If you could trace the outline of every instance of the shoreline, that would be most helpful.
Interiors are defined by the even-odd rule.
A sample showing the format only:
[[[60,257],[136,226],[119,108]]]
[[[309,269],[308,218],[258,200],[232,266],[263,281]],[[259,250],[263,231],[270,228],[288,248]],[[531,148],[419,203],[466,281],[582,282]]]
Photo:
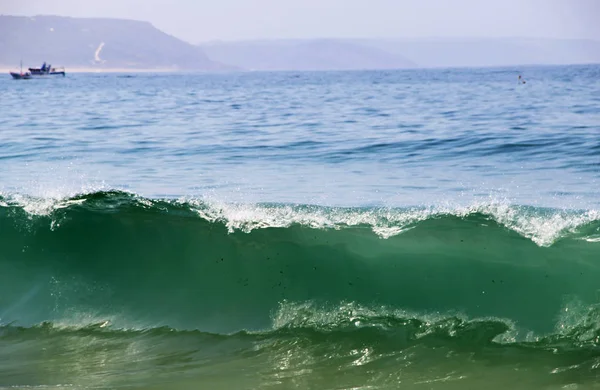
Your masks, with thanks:
[[[71,73],[169,73],[178,71],[178,69],[146,69],[124,68],[106,68],[102,69],[94,68],[85,68],[77,67],[71,68],[65,67],[66,74]],[[10,72],[20,71],[19,69],[14,67],[0,67],[0,72],[8,74]],[[24,67],[24,71],[26,70]]]

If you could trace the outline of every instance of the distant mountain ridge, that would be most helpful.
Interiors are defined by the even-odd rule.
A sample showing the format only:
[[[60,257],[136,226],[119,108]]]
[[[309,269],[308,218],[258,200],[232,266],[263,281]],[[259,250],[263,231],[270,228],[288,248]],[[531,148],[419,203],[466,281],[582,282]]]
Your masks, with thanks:
[[[423,67],[488,67],[530,65],[564,65],[600,63],[600,41],[581,39],[520,38],[425,38],[419,39],[360,39],[355,41],[392,53],[401,53],[417,63]]]
[[[360,42],[354,42],[331,39],[314,39],[316,40],[278,41],[262,41],[207,44],[199,46],[212,58],[250,70],[297,70],[301,71],[320,70],[343,70],[412,68],[418,66],[400,53],[391,53],[371,45],[366,45]]]
[[[77,18],[57,16],[41,16],[29,17],[0,15],[0,66],[15,68],[22,59],[25,67],[40,66],[44,61],[56,66],[92,69],[139,69],[212,71],[231,70],[252,70],[275,71],[398,69],[424,67],[472,67],[529,65],[600,63],[600,41],[578,39],[482,38],[380,39],[295,39],[213,42],[194,45],[162,32],[147,22],[122,19],[94,18]]]
[[[16,66],[21,59],[26,66],[40,66],[44,60],[58,66],[93,68],[122,68],[215,70],[228,69],[225,65],[210,60],[202,49],[162,32],[147,22],[117,19],[91,18],[76,18],[56,16],[37,16],[33,17],[5,16],[0,15],[0,64],[7,66]]]
[[[600,41],[577,39],[494,38],[424,38],[420,39],[323,39],[316,40],[300,39],[265,40],[203,43],[199,45],[213,60],[225,62],[246,69],[265,70],[349,69],[378,69],[424,67],[479,67],[525,65],[548,65],[600,63]]]

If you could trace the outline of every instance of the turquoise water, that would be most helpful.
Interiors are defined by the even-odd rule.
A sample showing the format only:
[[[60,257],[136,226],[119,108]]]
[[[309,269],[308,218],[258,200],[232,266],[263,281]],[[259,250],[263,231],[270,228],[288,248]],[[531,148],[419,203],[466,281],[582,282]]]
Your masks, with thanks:
[[[374,72],[186,74],[70,74],[58,80],[0,81],[4,99],[0,111],[0,309],[0,388],[78,388],[193,389],[197,388],[434,389],[495,388],[589,389],[600,388],[600,66]],[[528,84],[517,85],[517,74],[523,74]]]

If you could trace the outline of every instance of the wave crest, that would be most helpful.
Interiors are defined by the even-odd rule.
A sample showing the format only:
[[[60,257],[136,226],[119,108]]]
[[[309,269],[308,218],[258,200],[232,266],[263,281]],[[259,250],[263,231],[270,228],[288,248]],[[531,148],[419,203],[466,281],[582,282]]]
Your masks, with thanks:
[[[227,203],[214,200],[198,199],[150,199],[122,191],[88,193],[64,198],[39,198],[15,194],[0,196],[0,207],[18,207],[30,217],[49,216],[60,219],[59,210],[80,206],[98,212],[111,212],[123,208],[144,208],[167,213],[176,210],[193,213],[206,221],[222,223],[230,233],[237,231],[249,233],[256,229],[285,228],[296,225],[317,229],[341,229],[367,227],[380,237],[386,239],[409,231],[422,222],[447,218],[456,218],[470,221],[481,226],[496,224],[515,232],[541,246],[550,246],[559,239],[571,236],[590,242],[596,242],[600,226],[600,212],[596,210],[571,210],[536,208],[496,202],[466,206],[441,205],[425,207],[387,208],[349,208],[306,205],[256,204]]]

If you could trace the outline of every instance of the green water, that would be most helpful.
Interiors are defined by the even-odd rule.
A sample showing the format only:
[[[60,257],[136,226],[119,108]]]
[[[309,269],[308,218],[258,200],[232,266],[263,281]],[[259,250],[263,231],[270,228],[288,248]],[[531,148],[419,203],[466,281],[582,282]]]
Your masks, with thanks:
[[[45,206],[5,198],[0,209],[0,358],[0,386],[11,387],[178,389],[207,388],[357,388],[361,389],[406,388],[424,389],[511,388],[524,389],[599,388],[600,378],[600,245],[595,238],[600,227],[595,219],[578,212],[520,208],[501,213],[495,208],[453,213],[394,209],[329,209],[306,206],[253,206],[252,213],[236,208],[237,216],[209,204],[151,200],[120,193],[96,193]]]

